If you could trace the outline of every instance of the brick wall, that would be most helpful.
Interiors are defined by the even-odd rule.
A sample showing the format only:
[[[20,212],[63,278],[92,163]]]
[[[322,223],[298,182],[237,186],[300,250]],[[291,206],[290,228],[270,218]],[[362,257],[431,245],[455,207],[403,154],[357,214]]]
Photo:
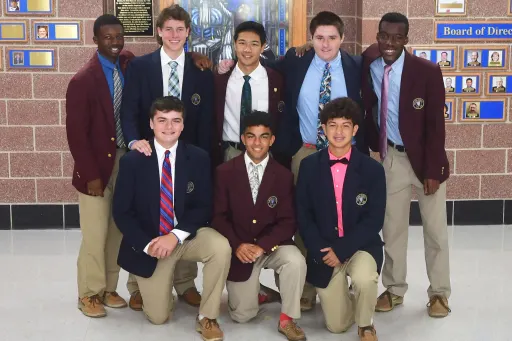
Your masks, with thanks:
[[[56,69],[52,71],[8,71],[6,58],[8,49],[14,47],[37,47],[30,38],[27,43],[17,44],[0,43],[0,204],[28,203],[76,203],[77,196],[69,181],[72,170],[72,159],[68,151],[65,133],[65,92],[69,79],[90,57],[95,50],[92,38],[92,27],[95,18],[102,14],[102,1],[56,0],[56,18],[19,17],[29,21],[28,30],[33,20],[79,20],[83,28],[82,40],[78,44],[54,43],[45,46],[56,49]],[[454,122],[447,124],[447,145],[451,166],[452,175],[448,183],[448,199],[471,199],[512,198],[512,127],[509,117],[505,123],[487,124]],[[307,7],[308,23],[315,14],[323,10],[336,11],[346,23],[346,34],[344,46],[349,52],[359,52],[374,41],[380,16],[387,11],[399,11],[408,15],[410,19],[410,45],[433,45],[434,0],[308,0]],[[468,1],[468,19],[474,17],[482,19],[512,19],[506,16],[508,0]],[[125,48],[139,55],[152,51],[157,47],[152,38],[141,39],[127,38]],[[2,9],[2,20],[8,20]],[[155,13],[158,9],[158,1],[155,1]],[[508,109],[512,104],[508,98]]]

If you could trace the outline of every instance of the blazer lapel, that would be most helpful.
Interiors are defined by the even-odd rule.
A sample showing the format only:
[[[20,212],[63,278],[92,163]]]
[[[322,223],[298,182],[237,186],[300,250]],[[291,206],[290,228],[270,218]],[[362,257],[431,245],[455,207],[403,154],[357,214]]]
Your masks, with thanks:
[[[92,66],[94,78],[96,79],[96,92],[98,95],[98,99],[103,109],[108,121],[111,126],[111,128],[115,129],[114,116],[114,110],[113,103],[108,84],[99,59],[96,51],[92,59]]]
[[[323,149],[325,150],[320,151],[320,172],[319,176],[321,185],[320,189],[325,195],[326,200],[325,204],[328,206],[328,210],[333,216],[335,221],[337,221],[337,214],[336,201],[333,181],[330,164],[329,163],[329,156],[327,148]]]
[[[409,98],[409,94],[415,82],[414,71],[414,60],[412,56],[404,49],[403,53],[405,53],[404,63],[400,87],[399,113],[404,113],[408,112],[410,107],[412,106],[412,102]],[[399,115],[399,128],[402,121],[402,117],[405,117],[405,115]]]
[[[279,92],[283,89],[278,89],[275,84],[276,84],[275,75],[276,75],[274,71],[267,67],[265,67],[266,71],[267,71],[268,81],[268,94],[269,98],[268,111],[270,113],[274,113],[278,112],[279,98]]]
[[[263,175],[261,183],[258,192],[258,194],[255,207],[259,213],[261,206],[266,204],[269,197],[272,193],[272,189],[274,186],[275,175],[274,168],[274,159],[270,158]]]
[[[359,82],[351,80],[356,80],[358,76],[353,64],[349,58],[347,53],[343,51],[340,51],[341,55],[341,59],[347,92],[348,97],[354,100],[359,101],[360,97],[360,90],[357,86]]]
[[[158,49],[153,52],[151,57],[153,62],[151,68],[151,69],[147,71],[151,74],[151,78],[153,81],[151,84],[152,93],[157,96],[154,98],[163,97],[163,81],[161,61],[160,54],[160,49]]]
[[[175,214],[178,216],[182,214],[184,210],[185,198],[187,184],[188,180],[187,173],[187,162],[186,147],[183,142],[179,142],[177,148],[175,166],[175,179],[173,179],[173,183],[174,189],[173,193],[174,197]]]
[[[358,171],[361,156],[356,148],[352,148],[352,150],[349,164],[348,164],[344,182],[343,186],[342,201],[342,212],[346,212],[348,213],[343,215],[343,227],[351,225],[348,220],[351,215],[354,209],[354,203],[356,202],[357,192],[360,181],[360,177]]]
[[[193,84],[192,77],[187,77],[183,76],[183,81],[181,95],[181,99],[183,103],[187,103],[192,96],[193,88]],[[193,61],[191,55],[187,53],[185,54],[184,75],[188,75],[189,75],[193,67]]]
[[[160,221],[160,174],[158,162],[158,158],[156,152],[153,152],[148,158],[148,168],[147,170],[148,174],[147,178],[149,182],[149,203],[150,208],[151,216],[155,225],[153,225],[159,227]],[[151,139],[150,143],[152,150],[155,151],[154,143]]]
[[[234,163],[236,178],[232,180],[237,184],[235,187],[239,194],[235,197],[241,198],[240,207],[253,208],[255,206],[252,199],[252,194],[249,181],[247,170],[245,163],[243,154],[235,158]]]

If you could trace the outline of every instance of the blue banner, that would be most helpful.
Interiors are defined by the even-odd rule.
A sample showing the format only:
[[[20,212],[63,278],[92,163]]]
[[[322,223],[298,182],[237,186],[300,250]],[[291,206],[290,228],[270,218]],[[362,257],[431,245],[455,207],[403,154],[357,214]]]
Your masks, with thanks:
[[[469,40],[473,41],[478,40],[508,40],[512,39],[512,21],[490,22],[459,22],[456,21],[452,22],[435,22],[435,40],[439,41],[446,40],[457,40],[461,41],[465,40]]]

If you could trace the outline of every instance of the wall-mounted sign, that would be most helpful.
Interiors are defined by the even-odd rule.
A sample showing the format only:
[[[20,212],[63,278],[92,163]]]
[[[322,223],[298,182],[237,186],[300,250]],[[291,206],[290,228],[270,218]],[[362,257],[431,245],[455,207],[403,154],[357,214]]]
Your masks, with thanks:
[[[123,23],[125,37],[150,37],[154,36],[153,11],[153,7],[152,0],[115,0],[114,3],[115,16]]]
[[[462,16],[466,15],[466,0],[436,0],[436,16]]]
[[[468,95],[475,96],[481,94],[481,74],[477,73],[469,73],[465,74],[457,73],[443,73],[443,78],[445,89],[446,95]]]
[[[512,21],[448,21],[435,21],[435,32],[434,39],[437,41],[464,41],[487,40],[508,40],[512,39]]]
[[[431,61],[439,65],[442,69],[446,70],[450,70],[455,69],[458,59],[458,48],[454,46],[449,47],[449,46],[436,47],[432,46],[427,46],[423,47],[413,47],[411,50],[412,54],[417,56]]]
[[[504,69],[508,64],[508,46],[495,46],[483,45],[481,46],[465,46],[461,47],[461,68],[468,69],[480,69],[484,68],[495,69]]]
[[[512,73],[488,73],[487,75],[486,92],[485,90],[486,95],[493,96],[499,95],[503,96],[505,94],[512,94]]]
[[[27,21],[0,21],[0,43],[9,42],[28,42],[27,31]]]
[[[444,113],[445,122],[453,122],[456,114],[456,100],[453,98],[448,98],[445,100]]]
[[[55,69],[55,61],[54,63],[55,49],[12,49],[8,51],[8,55],[9,59],[8,66],[11,69]]]
[[[81,26],[79,22],[34,22],[33,27],[34,41],[39,42],[45,42],[50,41],[55,42],[57,41],[62,42],[74,42],[81,41]]]
[[[506,99],[488,99],[474,98],[472,99],[465,99],[461,101],[460,109],[461,113],[460,121],[473,121],[477,122],[484,121],[505,121],[506,117]]]
[[[6,6],[6,10],[4,13],[8,15],[52,15],[54,10],[55,6],[54,0],[3,0]]]

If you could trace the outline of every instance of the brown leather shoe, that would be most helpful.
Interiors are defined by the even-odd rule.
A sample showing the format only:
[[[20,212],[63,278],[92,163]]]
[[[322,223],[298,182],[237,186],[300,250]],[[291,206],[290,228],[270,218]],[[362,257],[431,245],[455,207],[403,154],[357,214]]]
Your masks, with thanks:
[[[280,321],[278,327],[278,331],[285,336],[286,336],[289,341],[305,341],[306,337],[304,332],[293,320],[289,320],[282,328]]]
[[[196,318],[196,331],[200,333],[203,340],[206,341],[223,341],[223,333],[219,325],[215,319],[209,319],[205,317],[200,321],[198,315]]]
[[[444,296],[438,295],[433,295],[430,299],[427,305],[428,309],[428,313],[430,317],[437,318],[443,318],[447,316],[451,311],[451,310],[448,305],[448,301]]]
[[[90,297],[83,297],[82,299],[78,298],[78,309],[80,309],[84,315],[89,317],[96,318],[103,317],[107,314],[101,299],[100,299],[99,295],[94,295]]]
[[[138,311],[142,311],[143,301],[140,291],[136,290],[131,296],[129,302],[129,307],[133,310]]]
[[[358,330],[358,334],[360,338],[360,341],[378,341],[378,338],[374,327],[373,325],[371,326],[363,327],[359,327]]]
[[[394,309],[396,307],[395,306],[403,304],[403,297],[399,296],[393,294],[387,290],[381,294],[378,298],[377,303],[375,309],[375,311],[380,312],[388,312]]]
[[[300,299],[300,307],[302,312],[310,311],[311,310],[315,307],[316,303],[316,297],[312,300],[304,297]]]
[[[186,290],[183,294],[183,295],[178,296],[182,299],[188,304],[192,306],[196,307],[200,306],[201,300],[201,295],[200,295],[195,287],[191,287]]]
[[[105,292],[103,298],[103,304],[108,307],[113,308],[123,308],[127,306],[127,302],[121,297],[120,297],[116,291],[112,291],[114,292]]]

